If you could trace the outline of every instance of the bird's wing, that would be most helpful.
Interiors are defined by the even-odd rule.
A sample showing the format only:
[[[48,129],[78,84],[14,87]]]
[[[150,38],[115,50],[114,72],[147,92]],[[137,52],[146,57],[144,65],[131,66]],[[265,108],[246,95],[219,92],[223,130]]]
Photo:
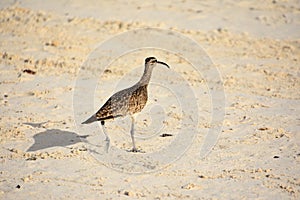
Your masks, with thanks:
[[[114,118],[126,115],[128,110],[129,103],[128,102],[131,96],[132,92],[129,92],[133,90],[131,88],[127,88],[118,92],[111,96],[101,108],[97,111],[96,116],[98,120],[105,119]]]

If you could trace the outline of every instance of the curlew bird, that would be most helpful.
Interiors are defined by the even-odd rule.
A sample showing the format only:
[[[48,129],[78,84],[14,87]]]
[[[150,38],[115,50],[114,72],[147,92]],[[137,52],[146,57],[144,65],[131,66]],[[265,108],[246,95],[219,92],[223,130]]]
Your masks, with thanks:
[[[105,127],[105,122],[106,120],[129,115],[131,119],[131,131],[130,131],[132,142],[133,147],[131,152],[138,152],[135,145],[134,134],[134,122],[135,124],[134,114],[139,112],[143,109],[146,104],[148,96],[147,91],[147,87],[149,83],[151,77],[152,71],[156,64],[160,64],[170,67],[166,63],[159,61],[154,57],[149,57],[145,59],[145,67],[144,72],[140,80],[133,86],[126,89],[120,91],[112,95],[100,109],[93,115],[88,119],[81,124],[88,124],[96,121],[100,121],[102,126],[103,132],[106,138],[106,151],[108,151],[110,143],[110,140]]]

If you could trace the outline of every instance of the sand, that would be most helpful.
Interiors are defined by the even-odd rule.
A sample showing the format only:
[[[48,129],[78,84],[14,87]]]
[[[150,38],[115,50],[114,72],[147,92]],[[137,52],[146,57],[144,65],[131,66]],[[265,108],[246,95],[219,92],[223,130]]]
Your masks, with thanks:
[[[1,111],[0,130],[0,199],[186,199],[298,199],[300,195],[300,103],[300,28],[300,5],[298,1],[265,1],[260,3],[252,1],[161,1],[141,3],[137,1],[126,2],[120,1],[99,2],[95,1],[25,1],[0,1],[0,69],[0,107]],[[154,69],[149,87],[149,100],[144,110],[136,116],[136,141],[139,153],[129,152],[131,146],[129,117],[106,122],[111,141],[109,152],[104,151],[105,143],[100,124],[83,125],[79,124],[96,111],[115,92],[130,86],[139,79],[143,71],[144,58],[154,56],[170,65],[171,69],[159,66]]]

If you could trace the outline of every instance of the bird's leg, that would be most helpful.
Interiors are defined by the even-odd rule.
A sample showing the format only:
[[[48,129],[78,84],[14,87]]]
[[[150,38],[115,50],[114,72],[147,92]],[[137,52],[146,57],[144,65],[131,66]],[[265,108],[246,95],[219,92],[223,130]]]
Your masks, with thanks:
[[[133,147],[132,152],[137,152],[137,150],[135,146],[134,135],[134,126],[135,120],[133,116],[131,114],[131,123],[132,121],[131,126],[131,131],[130,131],[132,142]]]
[[[105,121],[101,121],[101,125],[102,125],[103,132],[106,137],[105,142],[106,140],[106,145],[105,149],[108,154],[109,147],[110,145],[110,138],[108,136],[107,131],[106,133]]]

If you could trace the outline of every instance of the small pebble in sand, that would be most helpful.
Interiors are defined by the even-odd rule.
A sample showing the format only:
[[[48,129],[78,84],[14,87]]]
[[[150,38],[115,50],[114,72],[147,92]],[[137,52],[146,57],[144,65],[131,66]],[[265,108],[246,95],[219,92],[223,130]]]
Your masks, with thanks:
[[[27,73],[32,75],[36,74],[36,72],[32,70],[28,69],[26,69],[22,71],[24,72],[22,73]]]
[[[161,135],[159,136],[162,137],[167,137],[174,136],[172,134],[164,133]]]
[[[260,127],[262,128],[258,128],[258,130],[262,131],[269,130],[269,128],[267,127]]]
[[[133,196],[133,194],[129,191],[124,191],[124,195],[129,196]]]

